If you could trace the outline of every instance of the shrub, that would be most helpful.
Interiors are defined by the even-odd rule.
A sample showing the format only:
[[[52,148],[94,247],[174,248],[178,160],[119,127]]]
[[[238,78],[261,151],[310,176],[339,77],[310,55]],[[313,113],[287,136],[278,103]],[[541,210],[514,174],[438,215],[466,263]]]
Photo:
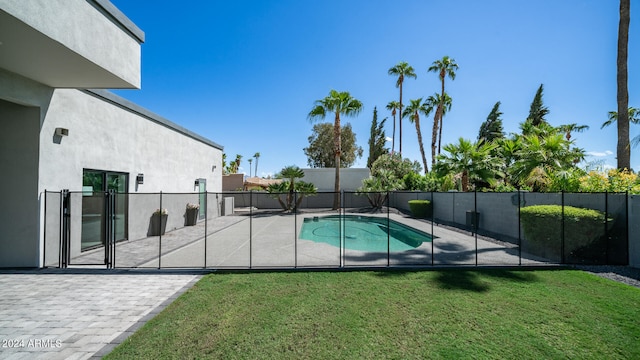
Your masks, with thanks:
[[[426,218],[431,217],[432,213],[432,206],[431,201],[427,200],[411,200],[407,202],[414,217],[419,218]]]
[[[555,261],[561,260],[562,205],[536,205],[521,208],[521,221],[526,241],[523,245],[523,250]],[[596,244],[605,233],[605,213],[595,210],[564,206],[564,232],[565,236],[564,243],[564,252],[566,257],[570,256],[577,251]],[[607,221],[610,226],[613,219],[609,218]]]
[[[621,192],[640,193],[640,176],[627,170],[620,171],[616,169],[612,169],[607,172],[591,171],[586,175],[579,178],[580,186],[580,191],[589,192],[603,192],[607,191],[612,192]]]

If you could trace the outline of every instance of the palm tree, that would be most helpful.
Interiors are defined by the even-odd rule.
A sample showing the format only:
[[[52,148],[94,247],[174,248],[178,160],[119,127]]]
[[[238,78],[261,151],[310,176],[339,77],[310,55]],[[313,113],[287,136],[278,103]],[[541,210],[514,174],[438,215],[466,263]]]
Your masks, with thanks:
[[[331,90],[328,96],[323,99],[316,101],[314,106],[308,115],[309,120],[324,119],[328,111],[335,113],[334,122],[334,138],[335,160],[335,171],[334,200],[333,209],[336,210],[340,208],[340,167],[341,145],[341,132],[340,115],[343,114],[347,116],[355,116],[361,112],[363,106],[361,102],[350,95],[349,92],[339,92],[335,90]]]
[[[560,125],[558,128],[560,131],[565,132],[565,138],[569,141],[570,141],[572,132],[582,132],[589,129],[589,126],[585,125],[579,125],[575,123],[570,123],[572,124]]]
[[[434,108],[441,109],[441,114],[444,115],[451,107],[452,102],[450,97],[445,93],[443,98],[440,94],[435,93],[434,95],[430,96],[425,100],[425,104],[428,109],[429,114]],[[433,126],[431,147],[432,151],[432,169],[435,164],[436,160],[436,140],[438,136],[438,130],[439,118],[438,109],[434,116],[434,121]]]
[[[287,204],[289,205],[289,209],[291,209],[291,205],[293,202],[294,198],[295,184],[295,180],[304,177],[304,172],[297,166],[288,166],[283,168],[280,174],[281,177],[288,180],[288,191],[289,195],[287,197]]]
[[[630,17],[630,0],[620,0],[620,15],[618,36],[617,59],[617,103],[619,118],[618,116],[617,138],[617,166],[619,170],[630,169],[630,153],[629,130],[629,120],[627,111],[628,107],[628,72],[627,68],[628,48],[628,41]]]
[[[540,137],[536,135],[527,135],[520,137],[520,147],[515,154],[517,159],[509,169],[514,179],[520,184],[527,184],[532,185],[534,191],[545,190],[541,185],[545,183],[539,179],[548,177],[552,172],[571,168],[578,162],[584,158],[584,150],[576,148],[570,148],[570,142],[566,140],[562,134],[558,133]]]
[[[636,124],[640,124],[640,108],[628,107],[628,119],[630,123]],[[618,120],[618,115],[616,111],[611,111],[608,113],[609,117],[607,121],[602,124],[601,129],[610,125]],[[634,147],[640,144],[640,135],[637,136],[630,140],[630,146]]]
[[[287,166],[281,170],[277,177],[287,180],[280,183],[276,183],[270,184],[267,190],[271,195],[277,199],[281,206],[286,211],[293,211],[299,207],[305,195],[316,194],[316,189],[313,184],[302,181],[296,181],[296,180],[304,177],[304,172],[297,166]],[[288,193],[284,202],[279,195],[286,193]],[[295,200],[296,192],[299,194],[296,202]]]
[[[230,174],[234,174],[238,172],[239,168],[241,163],[242,155],[237,154],[235,160],[231,162],[230,163],[227,168],[227,173]],[[226,156],[223,156],[223,158],[226,158]]]
[[[258,171],[257,173],[258,167],[258,160],[260,156],[260,152],[256,152],[253,157],[254,157],[256,162],[255,163],[255,172],[256,178],[258,175]]]
[[[430,67],[429,66],[428,72],[434,72],[438,73],[439,78],[441,82],[441,101],[445,101],[445,77],[449,77],[451,80],[455,80],[456,72],[459,66],[454,59],[448,56],[444,56],[442,59],[434,61]],[[436,112],[436,116],[439,118],[438,153],[440,154],[441,137],[443,124],[444,109],[445,103],[441,102]]]
[[[400,88],[399,89],[399,101],[398,108],[401,115],[402,113],[402,107],[403,84],[405,77],[410,78],[417,78],[413,67],[406,62],[402,61],[395,66],[389,69],[388,72],[389,75],[397,76],[396,87]],[[402,154],[402,116],[400,116],[399,121],[399,153]]]
[[[433,108],[422,102],[422,98],[417,99],[411,99],[409,104],[402,115],[402,117],[408,117],[411,123],[415,124],[418,139],[419,147],[422,157],[424,168],[425,174],[428,173],[428,167],[425,153],[423,145],[422,136],[420,126],[420,119],[419,114],[421,113],[425,115],[425,117],[429,115]]]
[[[395,148],[396,118],[396,110],[400,107],[400,103],[397,101],[391,101],[387,104],[386,108],[391,111],[393,118],[393,123],[392,142],[392,146],[391,153],[395,153]]]
[[[249,163],[250,174],[249,177],[252,177],[252,172],[251,174],[252,168],[252,160],[253,162],[252,158],[250,158],[247,160]]]
[[[502,159],[490,155],[497,146],[496,144],[482,141],[475,143],[465,139],[459,138],[458,144],[448,144],[443,147],[449,155],[439,155],[437,164],[434,170],[441,176],[448,174],[461,174],[461,181],[462,191],[468,191],[470,180],[477,180],[491,184],[495,183],[496,176],[501,176],[500,168],[502,164]]]

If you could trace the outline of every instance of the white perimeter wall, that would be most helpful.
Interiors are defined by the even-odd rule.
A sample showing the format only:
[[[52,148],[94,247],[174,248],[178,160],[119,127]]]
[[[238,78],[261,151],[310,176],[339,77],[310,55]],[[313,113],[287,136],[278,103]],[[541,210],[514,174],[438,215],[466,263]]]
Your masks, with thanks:
[[[316,186],[318,191],[334,191],[335,179],[335,168],[313,168],[309,169],[302,169],[305,175],[303,181],[312,183]],[[370,176],[370,170],[367,168],[342,168],[340,171],[340,189],[346,191],[354,191],[362,186],[362,181]]]

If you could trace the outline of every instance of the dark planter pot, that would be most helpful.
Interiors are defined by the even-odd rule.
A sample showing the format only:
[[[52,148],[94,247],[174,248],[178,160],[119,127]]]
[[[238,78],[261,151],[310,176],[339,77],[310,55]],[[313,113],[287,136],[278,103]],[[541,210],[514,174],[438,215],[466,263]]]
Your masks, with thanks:
[[[153,214],[150,221],[150,225],[148,233],[149,233],[149,236],[155,236],[164,235],[166,228],[167,220],[169,215],[163,214],[164,215],[157,214]]]
[[[186,221],[185,225],[188,226],[192,226],[196,225],[198,217],[199,211],[199,209],[187,209],[185,219],[186,217]]]

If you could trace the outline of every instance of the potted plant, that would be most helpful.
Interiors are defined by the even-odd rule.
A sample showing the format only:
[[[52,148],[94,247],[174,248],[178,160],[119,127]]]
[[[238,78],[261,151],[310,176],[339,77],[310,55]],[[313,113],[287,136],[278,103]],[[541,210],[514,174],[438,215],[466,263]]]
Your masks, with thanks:
[[[185,224],[187,226],[192,226],[196,225],[198,217],[199,211],[199,204],[195,204],[189,203],[186,205]]]
[[[149,232],[149,236],[153,236],[164,235],[166,227],[168,216],[168,212],[166,208],[161,209],[156,209],[152,215],[150,223]]]

